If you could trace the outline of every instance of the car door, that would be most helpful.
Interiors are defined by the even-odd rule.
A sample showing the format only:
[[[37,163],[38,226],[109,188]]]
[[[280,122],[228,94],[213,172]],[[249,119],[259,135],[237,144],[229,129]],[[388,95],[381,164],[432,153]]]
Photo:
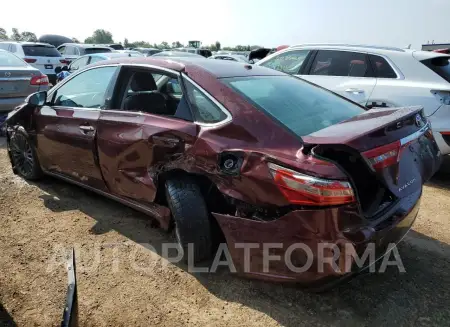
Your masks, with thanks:
[[[319,50],[315,55],[314,59],[306,75],[300,75],[300,77],[311,82],[321,86],[341,95],[353,101],[365,106],[376,84],[376,80],[367,54],[358,52],[334,50]]]
[[[192,120],[187,102],[181,99],[176,107],[168,115],[156,114],[143,110],[123,110],[124,97],[132,96],[128,88],[131,82],[132,69],[145,70],[148,74],[148,80],[158,76],[158,82],[163,81],[162,85],[158,83],[158,90],[166,89],[167,82],[179,79],[179,73],[175,72],[169,76],[167,72],[153,69],[135,68],[124,66],[119,78],[120,83],[116,88],[120,94],[112,102],[110,110],[102,110],[98,125],[98,144],[99,158],[102,174],[109,190],[113,193],[136,201],[148,203],[154,201],[156,195],[158,174],[168,167],[185,164],[189,165],[187,153],[197,140],[198,127]],[[143,90],[135,93],[144,93],[151,90]],[[184,116],[183,112],[189,114]]]
[[[48,103],[36,111],[36,122],[38,153],[41,164],[45,170],[71,178],[76,181],[98,189],[106,189],[98,164],[96,146],[97,125],[101,110],[105,105],[107,91],[111,88],[115,81],[117,66],[99,66],[79,73],[62,82],[49,92]]]

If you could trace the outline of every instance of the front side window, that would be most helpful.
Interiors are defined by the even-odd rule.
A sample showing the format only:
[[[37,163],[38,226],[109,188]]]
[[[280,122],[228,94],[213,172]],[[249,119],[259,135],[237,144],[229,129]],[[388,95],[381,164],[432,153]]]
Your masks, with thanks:
[[[261,66],[267,67],[273,69],[286,73],[291,74],[299,74],[300,69],[302,65],[310,51],[308,50],[298,50],[294,51],[290,51],[282,53],[261,64]]]
[[[84,108],[102,108],[105,103],[105,95],[112,78],[117,68],[109,66],[110,67],[99,67],[82,72],[69,80],[58,89],[56,91],[56,95],[53,106],[77,107]]]
[[[316,56],[309,74],[312,75],[338,76],[369,77],[371,72],[369,62],[368,64],[366,54],[353,52],[343,51],[320,50]]]
[[[326,90],[308,83],[300,79],[289,76],[253,76],[251,77],[244,77],[222,78],[223,82],[230,86],[258,109],[264,112],[285,126],[297,135],[302,137],[327,127],[346,120],[365,112],[363,108]]]
[[[65,54],[66,48],[65,46],[62,46],[57,49],[60,53],[61,55]]]
[[[194,116],[195,121],[202,123],[216,123],[226,119],[227,115],[210,99],[198,88],[192,84],[192,83],[185,79],[184,81],[187,93],[187,97],[191,105]]]
[[[73,55],[77,54],[75,52],[75,48],[72,46],[66,46],[65,49],[65,54],[68,55]]]
[[[87,57],[83,57],[76,60],[70,65],[70,72],[73,72],[80,69],[84,68],[87,64],[89,57],[85,56]]]

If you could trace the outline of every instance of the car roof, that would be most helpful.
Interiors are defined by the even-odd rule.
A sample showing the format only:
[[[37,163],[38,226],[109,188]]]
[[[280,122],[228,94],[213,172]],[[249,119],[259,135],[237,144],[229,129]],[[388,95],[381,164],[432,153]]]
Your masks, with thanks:
[[[249,64],[223,60],[210,60],[206,58],[182,57],[172,57],[168,58],[160,57],[123,57],[115,59],[102,61],[94,64],[91,66],[101,66],[111,64],[130,64],[156,66],[164,69],[168,69],[179,72],[185,72],[203,70],[208,72],[218,78],[231,77],[260,76],[287,76],[284,73],[260,66],[251,65]]]
[[[71,45],[69,46],[74,46],[82,48],[98,48],[113,49],[109,47],[104,45],[90,44],[72,43],[64,43],[59,46],[59,47],[64,46]]]
[[[8,43],[18,45],[23,45],[30,46],[34,45],[43,46],[54,47],[54,46],[48,43],[36,42],[27,42],[15,41],[3,40],[5,41],[0,41],[0,43]]]

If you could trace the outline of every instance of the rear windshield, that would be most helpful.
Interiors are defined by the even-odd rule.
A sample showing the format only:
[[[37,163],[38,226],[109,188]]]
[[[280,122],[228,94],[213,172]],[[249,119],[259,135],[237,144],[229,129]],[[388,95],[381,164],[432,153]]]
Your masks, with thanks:
[[[26,67],[27,65],[25,62],[14,55],[8,52],[4,51],[0,51],[0,67]]]
[[[85,50],[85,54],[104,53],[111,52],[111,49],[107,48],[86,48]]]
[[[450,82],[450,57],[445,56],[443,57],[438,57],[421,61],[421,62],[436,73],[447,81]]]
[[[25,56],[29,56],[50,57],[61,57],[61,55],[59,51],[53,46],[39,45],[22,45],[22,46]]]
[[[245,97],[259,109],[265,112],[283,124],[297,135],[302,136],[310,134],[332,125],[351,118],[365,112],[363,108],[330,92],[294,77],[288,76],[253,76],[251,77],[223,78],[222,81],[229,85],[239,93]]]

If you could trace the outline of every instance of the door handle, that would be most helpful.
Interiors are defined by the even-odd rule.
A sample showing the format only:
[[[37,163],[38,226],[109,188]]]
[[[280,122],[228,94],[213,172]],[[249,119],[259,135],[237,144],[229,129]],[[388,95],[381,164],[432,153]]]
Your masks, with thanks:
[[[84,125],[79,126],[80,129],[85,132],[91,132],[95,130],[94,127],[87,125],[88,126]]]
[[[344,91],[350,93],[359,94],[364,93],[364,90],[355,88],[349,88]]]

